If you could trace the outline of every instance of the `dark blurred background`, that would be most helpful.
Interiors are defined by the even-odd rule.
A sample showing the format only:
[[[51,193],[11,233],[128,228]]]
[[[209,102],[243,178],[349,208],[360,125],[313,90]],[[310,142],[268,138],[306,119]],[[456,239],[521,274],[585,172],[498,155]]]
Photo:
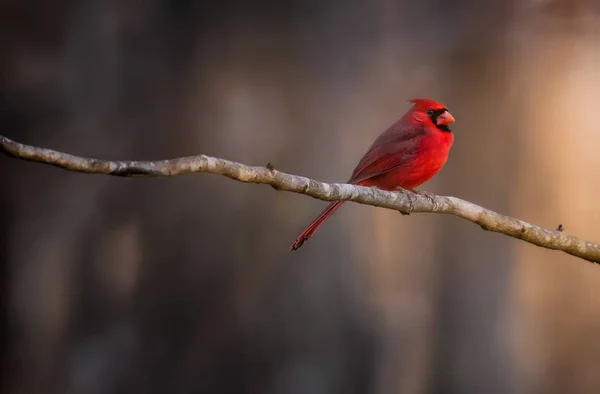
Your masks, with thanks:
[[[205,174],[156,179],[122,179],[74,173],[0,156],[0,238],[3,393],[377,393],[600,393],[600,267],[490,232],[455,217],[421,214],[405,217],[392,211],[349,203],[297,253],[287,251],[292,241],[325,205],[323,201]],[[600,3],[595,0],[341,0],[219,1],[163,0],[78,1],[4,0],[0,1],[0,134],[22,142],[78,154],[113,159],[159,159],[203,153],[257,166],[272,162],[279,170],[333,182],[345,181],[373,139],[406,111],[410,97],[432,97],[445,103],[456,118],[455,144],[446,167],[422,189],[442,194],[454,195],[549,228],[562,223],[568,233],[600,241]]]

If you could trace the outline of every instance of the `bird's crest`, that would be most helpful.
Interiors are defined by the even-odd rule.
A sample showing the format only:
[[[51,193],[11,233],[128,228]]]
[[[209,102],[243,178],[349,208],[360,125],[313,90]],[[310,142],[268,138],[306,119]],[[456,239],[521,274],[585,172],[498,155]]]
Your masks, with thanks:
[[[413,103],[415,108],[415,109],[419,110],[434,109],[442,109],[446,107],[443,104],[431,99],[425,98],[414,98],[409,100],[408,101],[408,102]]]

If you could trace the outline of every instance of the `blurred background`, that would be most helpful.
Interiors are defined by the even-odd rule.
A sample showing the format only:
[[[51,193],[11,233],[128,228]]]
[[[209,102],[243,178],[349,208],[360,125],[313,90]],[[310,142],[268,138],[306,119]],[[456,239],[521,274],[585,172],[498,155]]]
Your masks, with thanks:
[[[354,204],[345,205],[299,252],[289,253],[289,245],[327,203],[310,198],[205,174],[156,179],[123,179],[75,173],[0,157],[0,238],[3,392],[13,394],[46,393],[425,393],[600,393],[600,267],[562,253],[540,249],[450,216],[419,214],[406,217],[392,211]],[[282,171],[331,182],[344,182],[371,142],[409,108],[409,97],[432,97],[446,104],[455,117],[455,144],[446,167],[422,189],[464,199],[551,229],[562,223],[568,233],[600,242],[600,3],[594,0],[305,0],[206,1],[174,0],[68,1],[6,0],[0,1],[0,133],[18,141],[82,155],[114,159],[161,159],[202,153],[254,165],[272,163]]]

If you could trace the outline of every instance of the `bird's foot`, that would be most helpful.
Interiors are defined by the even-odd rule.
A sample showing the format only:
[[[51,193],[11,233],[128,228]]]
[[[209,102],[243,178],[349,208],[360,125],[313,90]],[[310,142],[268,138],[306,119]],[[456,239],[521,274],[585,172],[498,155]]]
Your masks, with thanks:
[[[424,196],[432,201],[434,201],[434,200],[436,196],[435,194],[425,191],[414,189],[407,189],[414,193],[418,195]]]
[[[405,197],[406,196],[409,202],[409,211],[403,210],[399,210],[399,212],[403,215],[410,215],[410,214],[413,209],[413,197],[411,194],[407,193],[406,194],[406,189],[400,188],[398,188],[397,191],[398,193],[402,193]]]

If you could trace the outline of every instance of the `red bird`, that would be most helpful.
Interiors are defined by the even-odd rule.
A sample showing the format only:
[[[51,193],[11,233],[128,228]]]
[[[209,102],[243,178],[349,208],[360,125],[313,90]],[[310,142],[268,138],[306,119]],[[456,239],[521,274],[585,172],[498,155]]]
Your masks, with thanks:
[[[404,116],[378,137],[358,164],[347,183],[357,185],[375,187],[386,190],[393,191],[399,188],[412,190],[432,178],[446,163],[454,138],[449,126],[455,120],[444,105],[431,99],[417,98],[408,101],[415,104]],[[320,226],[347,201],[334,201],[303,231],[292,245],[290,250],[296,250],[317,231]]]

